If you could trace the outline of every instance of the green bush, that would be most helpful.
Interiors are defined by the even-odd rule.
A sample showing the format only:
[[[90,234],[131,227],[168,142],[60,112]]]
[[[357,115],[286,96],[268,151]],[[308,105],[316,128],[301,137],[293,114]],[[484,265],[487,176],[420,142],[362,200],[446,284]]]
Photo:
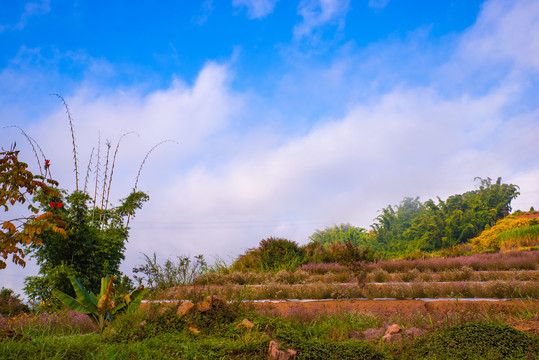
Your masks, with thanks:
[[[484,323],[467,323],[436,332],[417,339],[409,350],[402,358],[407,359],[486,359],[490,360],[503,359],[537,359],[539,355],[539,338],[524,333],[504,324]]]
[[[6,316],[10,316],[17,315],[24,312],[28,312],[29,310],[28,305],[24,304],[17,294],[14,294],[14,290],[2,287],[0,291],[0,315]]]
[[[293,270],[304,263],[305,251],[299,247],[297,243],[283,238],[275,238],[271,237],[261,241],[258,247],[250,249],[244,254],[240,255],[236,261],[232,265],[232,270],[247,271],[251,270],[258,271],[266,271]]]

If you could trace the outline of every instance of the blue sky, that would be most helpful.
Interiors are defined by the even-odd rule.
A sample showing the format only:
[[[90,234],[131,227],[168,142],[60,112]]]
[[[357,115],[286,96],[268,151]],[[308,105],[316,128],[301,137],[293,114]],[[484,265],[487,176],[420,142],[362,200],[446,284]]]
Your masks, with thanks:
[[[50,93],[62,93],[73,112],[82,175],[98,136],[115,144],[123,132],[137,131],[123,139],[112,190],[115,200],[127,195],[146,151],[161,140],[173,139],[153,152],[142,174],[140,186],[152,199],[133,222],[123,270],[127,272],[142,259],[141,253],[156,252],[161,259],[181,254],[200,254],[229,260],[269,236],[281,236],[305,244],[312,231],[343,222],[368,227],[382,207],[399,202],[404,196],[420,196],[423,201],[475,189],[474,176],[497,178],[521,186],[521,195],[514,203],[514,208],[539,207],[539,154],[537,148],[539,129],[538,83],[539,67],[539,3],[531,0],[443,1],[365,0],[248,0],[163,2],[158,6],[146,2],[46,1],[0,1],[0,125],[18,125],[37,140],[52,162],[53,173],[65,188],[74,189],[69,129],[63,107]],[[19,133],[11,128],[0,131],[0,141],[4,148],[16,140],[22,156],[31,163],[32,153]],[[1,278],[18,290],[24,276],[35,274],[37,268],[31,263],[24,271],[10,264]]]

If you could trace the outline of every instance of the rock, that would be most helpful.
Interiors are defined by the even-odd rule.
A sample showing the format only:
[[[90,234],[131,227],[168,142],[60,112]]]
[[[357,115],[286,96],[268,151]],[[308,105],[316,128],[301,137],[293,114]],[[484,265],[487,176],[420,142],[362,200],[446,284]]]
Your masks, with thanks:
[[[393,325],[389,325],[383,337],[383,340],[387,342],[391,342],[396,340],[400,340],[402,337],[402,329],[399,325],[395,324],[391,324]]]
[[[402,329],[399,325],[395,324],[392,324],[388,326],[384,335],[392,335],[400,333],[402,330]]]
[[[201,332],[199,330],[193,327],[189,327],[188,330],[195,335],[197,335]]]
[[[283,350],[279,350],[278,348],[280,343],[275,340],[270,341],[268,356],[269,354],[269,359],[274,360],[296,360],[297,355],[297,351],[292,349]]]
[[[202,312],[206,312],[211,310],[212,308],[211,303],[205,300],[197,304],[198,311]]]
[[[182,317],[189,314],[193,311],[195,306],[194,305],[192,302],[188,301],[185,301],[181,303],[181,304],[178,308],[176,314],[178,317]]]
[[[370,329],[367,329],[362,332],[363,338],[366,341],[370,341],[377,340],[384,335],[384,329],[380,328],[381,329],[372,328],[368,328]]]
[[[243,328],[250,329],[254,327],[254,324],[250,321],[247,319],[245,319],[235,327],[239,328]]]

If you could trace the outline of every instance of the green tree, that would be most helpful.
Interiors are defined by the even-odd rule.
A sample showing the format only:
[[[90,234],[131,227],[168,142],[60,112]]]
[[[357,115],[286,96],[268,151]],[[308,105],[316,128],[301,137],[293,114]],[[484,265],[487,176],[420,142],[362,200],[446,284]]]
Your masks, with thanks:
[[[40,267],[39,275],[26,278],[25,283],[25,291],[32,300],[42,300],[50,297],[54,288],[67,294],[74,295],[69,278],[76,277],[86,288],[95,293],[99,292],[101,284],[101,278],[109,276],[121,276],[119,266],[124,257],[124,252],[130,229],[125,225],[127,217],[133,217],[136,210],[141,208],[143,203],[150,198],[142,192],[133,192],[120,202],[120,206],[107,209],[91,206],[92,200],[88,194],[80,191],[75,191],[67,196],[64,190],[58,192],[62,195],[52,198],[43,192],[35,197],[42,208],[62,217],[67,224],[66,229],[67,237],[62,237],[54,231],[46,230],[37,235],[42,244],[41,246],[31,245],[30,249]]]
[[[518,186],[511,184],[503,184],[500,177],[494,184],[490,178],[485,179],[475,178],[480,181],[478,189],[461,194],[452,195],[445,201],[439,198],[435,201],[430,199],[422,205],[417,198],[405,198],[397,208],[388,205],[377,218],[372,226],[375,234],[372,238],[375,249],[382,251],[391,256],[408,254],[418,250],[425,251],[433,251],[465,243],[483,231],[487,225],[492,226],[498,220],[508,215],[511,210],[511,201],[519,195]]]

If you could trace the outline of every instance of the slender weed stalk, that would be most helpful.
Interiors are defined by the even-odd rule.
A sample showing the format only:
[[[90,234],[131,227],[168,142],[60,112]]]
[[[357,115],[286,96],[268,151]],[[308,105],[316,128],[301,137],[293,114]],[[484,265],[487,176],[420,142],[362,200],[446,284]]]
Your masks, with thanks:
[[[164,140],[157,144],[152,147],[147,153],[140,166],[136,179],[134,187],[134,191],[136,191],[138,184],[139,179],[141,174],[141,172],[150,154],[158,147],[163,144],[168,142],[172,142],[177,144],[177,142],[173,140]]]
[[[111,145],[110,141],[106,140],[106,144],[107,150],[106,154],[105,169],[103,179],[102,197],[101,202],[101,213],[102,213],[104,206],[106,187],[107,189],[107,180],[108,172],[109,160]]]
[[[168,142],[172,142],[177,144],[177,142],[169,139],[170,140],[165,140],[155,145],[148,151],[141,164],[137,175],[134,187],[133,192],[135,192],[137,188],[139,179],[143,168],[150,154],[158,147],[163,144]],[[127,218],[126,227],[129,225],[130,219],[130,213]]]
[[[41,152],[42,155],[45,160],[45,157],[43,153],[43,152],[35,140],[28,135],[23,129],[16,125],[11,125],[9,126],[5,126],[2,128],[11,128],[11,127],[19,129],[20,131],[27,140],[28,142],[31,146],[35,156],[38,163],[39,168],[41,176],[43,176],[43,173],[41,163],[35,146],[37,146]]]
[[[78,165],[77,156],[76,143],[74,130],[72,116],[68,106],[66,102],[62,96],[58,94],[52,94],[50,95],[58,97],[61,100],[64,105],[66,112],[68,116],[70,127],[72,138],[73,149],[74,167],[76,179],[76,191],[80,190],[78,186],[79,182]]]
[[[138,133],[131,131],[133,132],[128,132],[123,134],[118,141],[113,158],[110,176],[108,185],[107,190],[107,195],[105,203],[105,208],[106,210],[109,202],[110,191],[114,172],[114,171],[116,159],[119,149],[121,141],[126,135],[133,134],[139,135]]]
[[[86,176],[85,178],[84,193],[87,193],[87,189],[89,177],[91,169],[92,159],[93,159],[93,155],[95,148],[96,147],[93,147],[91,152],[87,168]]]
[[[98,143],[97,160],[95,174],[95,188],[93,202],[93,206],[95,209],[96,205],[97,198],[98,184],[99,175],[100,155],[100,150],[101,142],[100,133],[98,133]]]

